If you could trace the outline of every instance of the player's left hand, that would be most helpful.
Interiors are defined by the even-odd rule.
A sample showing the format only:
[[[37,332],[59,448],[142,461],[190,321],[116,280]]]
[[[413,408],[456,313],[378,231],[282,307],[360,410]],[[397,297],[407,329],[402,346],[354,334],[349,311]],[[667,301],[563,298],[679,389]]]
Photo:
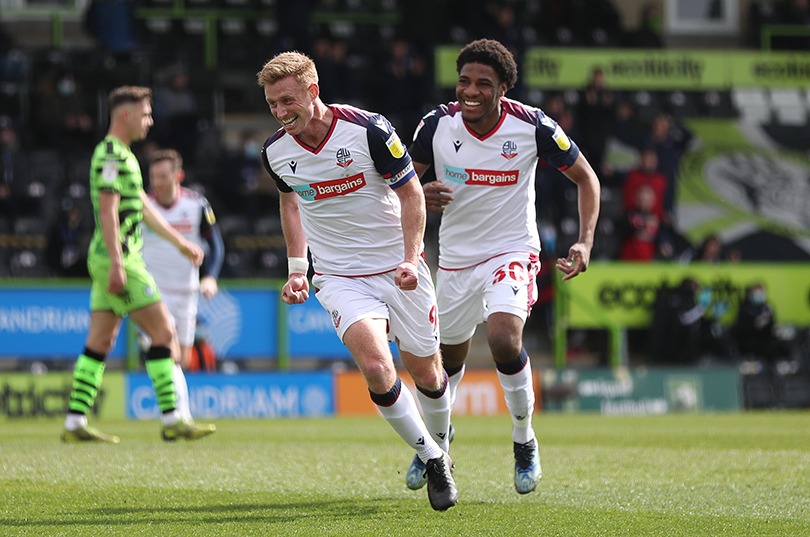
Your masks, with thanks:
[[[576,243],[570,247],[568,257],[566,258],[559,258],[556,263],[556,268],[565,274],[561,279],[564,281],[574,278],[579,274],[586,271],[588,266],[590,254],[590,248],[581,243]]]
[[[206,276],[200,279],[200,292],[206,300],[210,299],[217,294],[218,290],[218,286],[217,281],[213,276]]]
[[[204,257],[204,253],[200,246],[188,240],[183,240],[178,246],[178,248],[183,255],[191,260],[194,266],[200,266]]]
[[[417,268],[414,264],[407,262],[402,262],[397,268],[395,274],[395,284],[401,289],[407,291],[416,289],[418,285],[418,275]]]

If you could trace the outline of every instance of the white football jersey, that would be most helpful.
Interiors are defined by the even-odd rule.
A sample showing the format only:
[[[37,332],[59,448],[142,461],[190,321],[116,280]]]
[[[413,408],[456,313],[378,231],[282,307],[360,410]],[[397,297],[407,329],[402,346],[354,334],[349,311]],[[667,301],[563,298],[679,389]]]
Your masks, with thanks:
[[[154,277],[162,293],[193,291],[199,290],[199,269],[171,243],[144,225],[143,230],[144,238],[143,257],[148,269]],[[170,207],[161,206],[151,194],[150,199],[156,209],[172,227],[187,239],[204,247],[201,231],[202,225],[214,225],[213,212],[207,200],[197,192],[181,187],[178,198]]]
[[[385,117],[345,105],[329,105],[334,115],[330,131],[318,147],[310,147],[281,129],[268,138],[262,150],[263,163],[282,191],[297,193],[302,225],[312,257],[314,271],[319,274],[346,276],[363,276],[394,270],[404,259],[404,249],[400,202],[394,190],[416,176],[410,157],[400,141],[393,127]]]
[[[540,253],[540,243],[536,220],[535,197],[535,175],[538,159],[542,158],[562,171],[573,165],[579,154],[579,148],[566,135],[556,122],[539,109],[502,97],[502,114],[498,123],[489,133],[481,136],[470,130],[463,121],[459,105],[455,102],[439,106],[425,116],[418,125],[410,151],[414,161],[434,166],[436,178],[452,188],[454,200],[444,208],[439,229],[439,266],[444,269],[460,269],[478,264],[498,255],[510,252]]]

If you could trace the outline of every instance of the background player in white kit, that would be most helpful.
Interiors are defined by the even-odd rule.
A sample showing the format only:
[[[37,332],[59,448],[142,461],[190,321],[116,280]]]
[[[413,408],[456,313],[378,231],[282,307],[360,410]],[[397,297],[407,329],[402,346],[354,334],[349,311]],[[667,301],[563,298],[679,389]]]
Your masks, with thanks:
[[[497,41],[482,38],[465,46],[457,58],[457,101],[438,107],[424,117],[417,128],[410,151],[420,178],[433,165],[437,180],[423,186],[428,210],[443,211],[439,232],[439,270],[437,276],[437,297],[441,327],[441,350],[453,400],[462,377],[472,337],[478,324],[486,321],[488,342],[512,418],[512,432],[515,463],[514,486],[521,495],[533,491],[542,474],[537,442],[531,422],[535,398],[530,362],[521,340],[525,321],[537,297],[535,278],[539,270],[540,243],[535,214],[535,170],[540,157],[556,167],[578,186],[580,225],[578,241],[570,247],[568,258],[558,260],[556,266],[568,280],[587,269],[599,210],[599,180],[588,162],[557,124],[540,110],[506,98],[505,94],[517,81],[517,66],[511,53]],[[406,484],[415,490],[425,484],[422,462],[414,458],[406,476]]]
[[[267,139],[262,150],[262,162],[279,187],[282,223],[288,251],[289,278],[282,290],[282,300],[289,304],[303,303],[309,296],[307,248],[312,254],[318,300],[331,315],[337,333],[352,354],[367,383],[370,396],[385,419],[426,466],[429,502],[435,510],[445,510],[457,504],[457,491],[451,472],[453,462],[446,453],[450,411],[446,377],[440,363],[434,287],[422,253],[425,218],[424,196],[410,158],[390,123],[383,116],[343,105],[326,105],[319,97],[318,75],[313,60],[298,52],[284,52],[269,60],[257,75],[270,111],[282,127]],[[419,389],[417,393],[425,415],[424,422],[409,390],[402,388],[388,344],[389,337],[397,340],[402,361]]]
[[[174,379],[177,390],[177,408],[184,420],[190,424],[185,437],[189,439],[201,438],[215,432],[215,425],[194,423],[191,413],[188,388],[183,369],[188,366],[195,335],[198,298],[200,293],[208,300],[218,292],[217,279],[224,258],[224,245],[212,208],[205,197],[194,191],[180,186],[185,177],[181,155],[176,151],[171,149],[157,150],[151,157],[149,167],[150,190],[149,197],[155,209],[176,230],[186,239],[205,247],[205,256],[202,265],[198,268],[179,256],[169,243],[153,232],[144,229],[143,258],[154,277],[174,322],[175,336],[172,346],[172,352],[176,360]]]

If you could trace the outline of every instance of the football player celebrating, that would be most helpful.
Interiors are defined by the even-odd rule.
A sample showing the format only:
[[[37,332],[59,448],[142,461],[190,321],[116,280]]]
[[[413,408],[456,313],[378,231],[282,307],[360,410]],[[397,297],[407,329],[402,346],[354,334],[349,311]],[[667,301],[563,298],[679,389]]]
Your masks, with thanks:
[[[540,158],[559,169],[578,186],[580,222],[579,240],[571,246],[567,258],[556,261],[565,281],[587,270],[599,208],[599,180],[588,162],[556,122],[541,110],[504,97],[517,80],[517,65],[511,53],[501,43],[486,38],[468,43],[457,56],[457,102],[441,105],[426,115],[418,125],[410,152],[420,178],[433,165],[437,179],[424,185],[427,209],[442,212],[439,234],[439,270],[437,274],[437,298],[441,328],[441,351],[452,400],[461,381],[472,337],[479,323],[486,322],[488,343],[512,419],[512,434],[515,463],[514,484],[518,494],[533,492],[542,476],[537,440],[531,424],[535,398],[529,357],[521,342],[524,324],[537,296],[535,281],[539,268],[540,243],[535,214],[535,170]],[[425,484],[425,470],[419,459],[414,459],[405,477],[408,488],[419,489]]]

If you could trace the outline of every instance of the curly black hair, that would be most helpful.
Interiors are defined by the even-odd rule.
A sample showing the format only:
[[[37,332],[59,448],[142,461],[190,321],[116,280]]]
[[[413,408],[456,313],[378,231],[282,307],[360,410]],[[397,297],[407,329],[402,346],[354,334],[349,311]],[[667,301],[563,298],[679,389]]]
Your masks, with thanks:
[[[517,81],[517,64],[511,52],[502,44],[496,40],[488,39],[478,39],[466,45],[459,54],[456,61],[457,72],[459,73],[464,65],[468,63],[478,63],[487,65],[493,68],[501,80],[507,85],[507,89],[511,89]]]

